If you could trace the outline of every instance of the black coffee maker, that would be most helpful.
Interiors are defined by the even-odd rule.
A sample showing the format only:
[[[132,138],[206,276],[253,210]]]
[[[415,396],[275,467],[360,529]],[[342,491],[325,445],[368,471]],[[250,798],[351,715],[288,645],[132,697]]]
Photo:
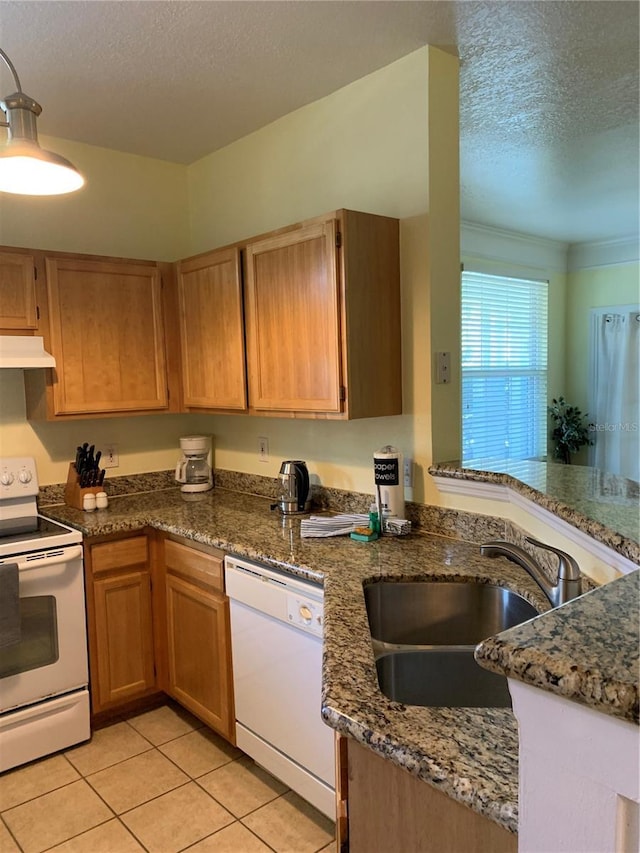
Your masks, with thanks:
[[[310,507],[309,488],[309,473],[305,462],[300,460],[288,460],[282,462],[279,475],[282,487],[281,493],[278,498],[277,507],[285,514],[308,512]]]

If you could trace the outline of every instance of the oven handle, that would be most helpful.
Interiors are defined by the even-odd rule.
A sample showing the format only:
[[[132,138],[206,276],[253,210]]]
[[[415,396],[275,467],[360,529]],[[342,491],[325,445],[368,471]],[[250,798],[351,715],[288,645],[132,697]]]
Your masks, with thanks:
[[[50,557],[45,557],[28,560],[20,560],[10,561],[16,563],[20,572],[33,569],[48,567],[58,564],[66,563],[82,557],[83,551],[81,544],[70,547],[66,547],[63,552]]]

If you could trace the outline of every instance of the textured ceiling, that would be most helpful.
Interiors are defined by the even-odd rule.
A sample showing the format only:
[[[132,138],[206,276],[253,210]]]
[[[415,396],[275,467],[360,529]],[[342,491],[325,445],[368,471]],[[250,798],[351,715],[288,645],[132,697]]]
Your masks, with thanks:
[[[0,44],[15,63],[25,90],[45,107],[38,126],[41,133],[186,164],[429,43],[457,50],[461,58],[461,174],[462,212],[464,219],[572,242],[625,236],[638,231],[638,3],[589,0],[499,0],[492,2],[325,0],[233,0],[229,2],[75,0],[67,3],[56,0],[4,0],[0,5]],[[13,87],[7,71],[0,69],[0,93]]]

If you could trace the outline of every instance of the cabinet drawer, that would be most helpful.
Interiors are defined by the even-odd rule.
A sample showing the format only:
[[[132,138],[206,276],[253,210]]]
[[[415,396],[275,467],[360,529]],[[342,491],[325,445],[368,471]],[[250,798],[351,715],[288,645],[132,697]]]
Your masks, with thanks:
[[[198,583],[208,588],[224,591],[224,582],[223,561],[220,557],[202,552],[171,540],[166,540],[164,546],[164,560],[166,568]]]
[[[146,536],[142,535],[117,541],[104,543],[92,546],[91,551],[91,561],[93,573],[96,574],[110,570],[140,564],[147,564],[148,558],[148,545]]]

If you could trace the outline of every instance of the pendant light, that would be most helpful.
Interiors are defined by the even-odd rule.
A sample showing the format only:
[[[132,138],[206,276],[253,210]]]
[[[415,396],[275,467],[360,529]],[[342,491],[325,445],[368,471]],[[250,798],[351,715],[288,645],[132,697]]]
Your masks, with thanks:
[[[8,139],[6,145],[0,149],[0,191],[25,195],[56,195],[75,191],[84,185],[85,179],[70,162],[63,157],[40,147],[37,136],[36,119],[43,110],[38,103],[23,92],[14,66],[4,51],[0,48],[0,54],[13,76],[18,91],[0,99],[0,109],[6,114],[7,120],[0,125],[8,128]]]

